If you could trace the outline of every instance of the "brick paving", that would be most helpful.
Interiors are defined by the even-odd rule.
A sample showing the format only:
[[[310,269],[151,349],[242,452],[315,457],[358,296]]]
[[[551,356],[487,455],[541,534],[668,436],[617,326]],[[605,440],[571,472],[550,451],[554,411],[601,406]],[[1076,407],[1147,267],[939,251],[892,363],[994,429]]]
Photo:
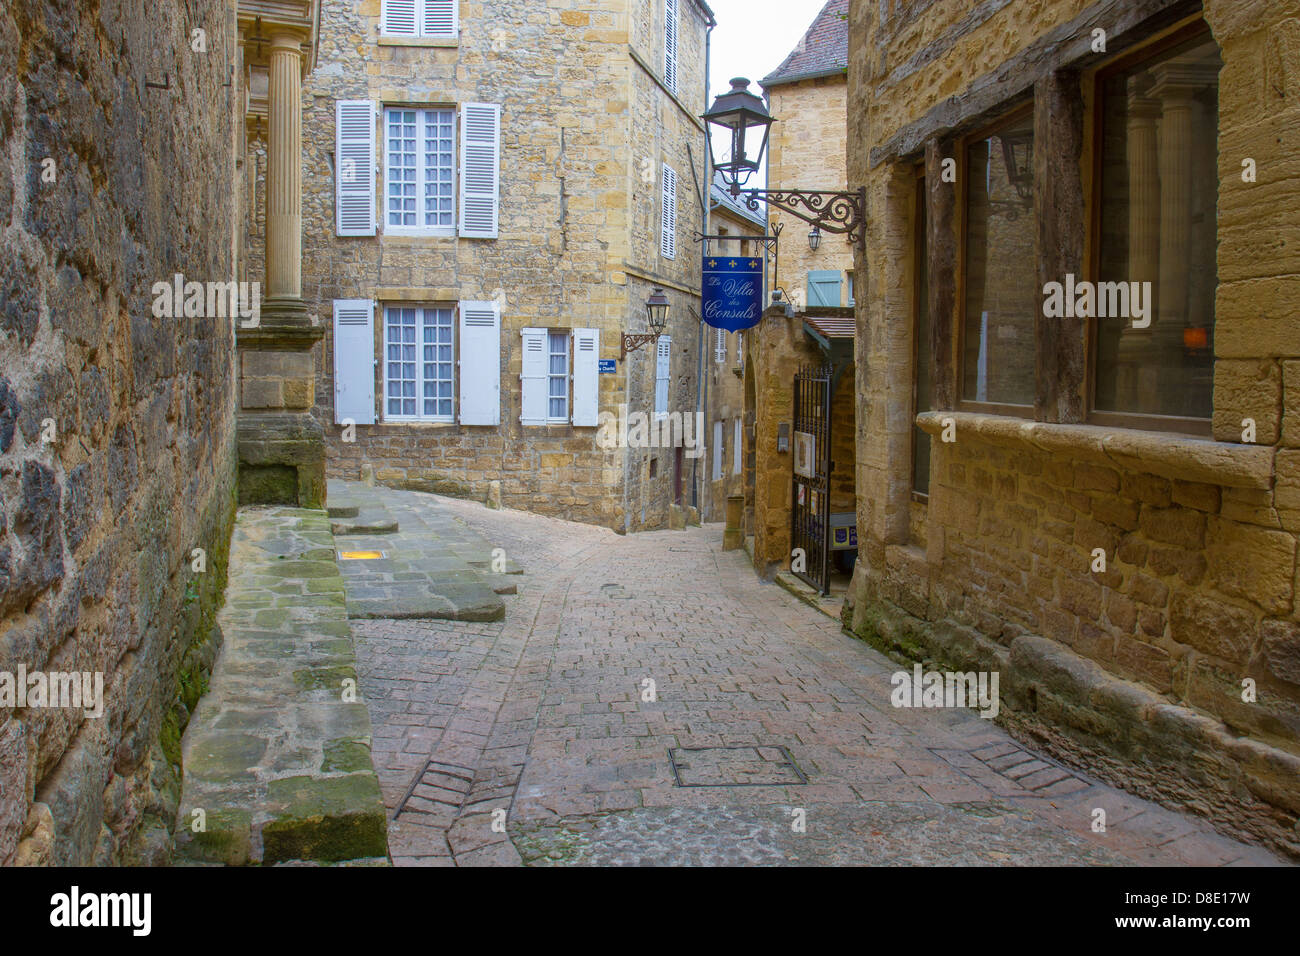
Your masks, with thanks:
[[[354,620],[359,677],[373,723],[373,754],[389,816],[390,853],[397,865],[836,863],[957,864],[1257,865],[1282,863],[1267,851],[1220,836],[1203,821],[1118,791],[1036,753],[972,711],[894,709],[889,678],[899,667],[778,586],[757,580],[743,552],[721,552],[721,526],[620,536],[605,529],[409,492],[413,504],[463,521],[523,569],[503,622]],[[1091,830],[1096,808],[1106,810],[1106,833]]]

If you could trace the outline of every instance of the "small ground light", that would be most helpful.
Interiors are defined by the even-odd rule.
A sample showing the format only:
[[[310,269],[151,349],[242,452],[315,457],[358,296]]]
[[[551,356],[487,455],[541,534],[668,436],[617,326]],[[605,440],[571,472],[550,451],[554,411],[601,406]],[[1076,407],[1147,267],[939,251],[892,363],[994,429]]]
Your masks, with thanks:
[[[375,550],[356,550],[354,551],[337,551],[339,560],[375,560],[385,558],[384,552]]]

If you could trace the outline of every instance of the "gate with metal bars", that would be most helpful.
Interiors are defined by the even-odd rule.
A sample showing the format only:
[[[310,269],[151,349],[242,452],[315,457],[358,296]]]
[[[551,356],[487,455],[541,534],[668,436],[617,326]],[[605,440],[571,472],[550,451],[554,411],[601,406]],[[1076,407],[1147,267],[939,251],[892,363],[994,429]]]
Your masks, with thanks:
[[[829,594],[830,523],[831,428],[832,365],[801,366],[794,379],[793,451],[792,549],[796,549],[791,565],[793,573],[824,595]]]

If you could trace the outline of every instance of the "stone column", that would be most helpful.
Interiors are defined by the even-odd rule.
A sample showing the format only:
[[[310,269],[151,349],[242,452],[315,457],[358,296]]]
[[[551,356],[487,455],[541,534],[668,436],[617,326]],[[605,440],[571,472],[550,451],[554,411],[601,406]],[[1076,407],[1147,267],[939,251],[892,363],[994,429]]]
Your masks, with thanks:
[[[313,321],[302,298],[302,213],[301,92],[304,34],[279,25],[272,30],[269,43],[259,43],[257,67],[267,69],[266,130],[267,167],[265,193],[265,276],[260,314],[255,322],[242,322],[237,326],[240,401],[238,417],[239,496],[240,504],[269,503],[321,509],[325,504],[325,449],[323,428],[312,414],[316,376],[314,350],[324,333],[324,326]]]
[[[266,185],[266,297],[262,312],[307,320],[301,294],[302,199],[301,188],[301,41],[293,33],[277,33],[272,37],[270,51],[268,110],[268,151]]]

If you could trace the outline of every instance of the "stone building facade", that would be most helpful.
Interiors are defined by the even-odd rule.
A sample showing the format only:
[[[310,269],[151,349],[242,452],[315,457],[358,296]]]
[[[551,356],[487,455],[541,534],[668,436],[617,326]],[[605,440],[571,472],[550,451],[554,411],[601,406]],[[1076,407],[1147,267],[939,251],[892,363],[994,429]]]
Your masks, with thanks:
[[[670,504],[689,495],[689,447],[603,448],[598,429],[601,414],[673,412],[695,417],[699,355],[699,259],[692,238],[705,221],[698,191],[704,160],[705,47],[712,14],[699,0],[549,0],[545,3],[325,0],[318,67],[303,86],[303,298],[327,333],[316,349],[315,418],[325,427],[330,475],[482,498],[498,482],[504,504],[628,531],[665,525]],[[621,335],[647,329],[645,301],[656,286],[671,300],[668,333],[658,342],[621,356]],[[262,224],[252,222],[255,247]]]
[[[1129,789],[1206,814],[1224,829],[1300,854],[1300,607],[1296,595],[1298,388],[1296,133],[1300,96],[1300,5],[1292,0],[1065,0],[984,4],[886,1],[852,6],[849,81],[850,183],[867,188],[869,231],[855,271],[869,278],[857,301],[859,543],[861,553],[844,619],[855,631],[892,652],[965,669],[1000,670],[1004,719],[1061,757]],[[1097,282],[1062,314],[1052,284],[1078,288]]]
[[[771,115],[778,120],[771,128],[768,150],[768,187],[774,189],[842,190],[847,185],[846,148],[848,17],[849,0],[829,0],[800,41],[778,68],[761,81]],[[798,309],[852,307],[854,298],[853,248],[842,235],[824,234],[816,251],[809,248],[810,225],[783,211],[772,208],[769,219],[783,230],[776,280]]]
[[[0,10],[0,218],[5,254],[0,265],[0,801],[0,864],[165,863],[179,794],[178,741],[216,652],[212,620],[221,593],[235,505],[235,329],[229,316],[158,309],[157,283],[230,281],[237,275],[236,102],[239,86],[228,86],[237,54],[234,5],[224,0],[199,0],[183,5],[111,0],[91,5],[16,1]],[[51,706],[72,700],[68,678],[91,674],[90,697],[102,677],[102,706]]]

